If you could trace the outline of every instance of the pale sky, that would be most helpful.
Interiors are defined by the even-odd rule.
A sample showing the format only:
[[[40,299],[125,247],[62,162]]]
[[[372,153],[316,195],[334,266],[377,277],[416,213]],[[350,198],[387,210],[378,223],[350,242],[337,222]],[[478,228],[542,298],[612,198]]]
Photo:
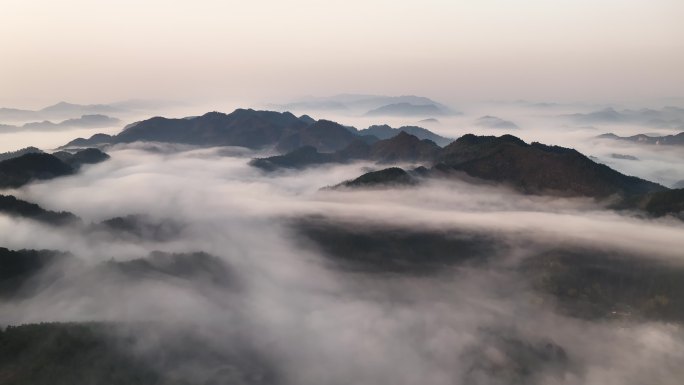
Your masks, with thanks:
[[[32,107],[63,100],[81,103],[106,102],[134,98],[189,100],[238,100],[279,101],[302,95],[330,95],[340,93],[417,94],[444,100],[525,99],[546,100],[599,100],[684,96],[684,0],[368,0],[364,1],[262,0],[244,1],[100,0],[0,0],[0,106]]]

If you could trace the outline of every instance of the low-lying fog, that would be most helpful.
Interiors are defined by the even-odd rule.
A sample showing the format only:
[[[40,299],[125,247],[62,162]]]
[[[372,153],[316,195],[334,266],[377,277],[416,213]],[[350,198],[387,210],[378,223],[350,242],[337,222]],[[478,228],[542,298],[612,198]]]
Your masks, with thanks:
[[[0,244],[11,249],[53,249],[71,252],[87,266],[61,266],[62,278],[29,299],[0,304],[0,324],[48,321],[142,321],[158,323],[174,330],[192,330],[219,347],[232,347],[245,341],[278,371],[278,382],[297,384],[499,384],[522,383],[555,384],[679,384],[684,376],[684,331],[675,324],[644,320],[629,322],[575,318],[554,310],[548,299],[535,293],[515,270],[529,256],[546,247],[564,245],[601,250],[624,250],[676,268],[684,268],[684,223],[669,219],[640,219],[604,210],[600,201],[523,196],[503,188],[457,182],[430,183],[417,188],[364,191],[328,191],[319,189],[361,175],[369,164],[341,165],[267,175],[247,164],[253,154],[237,148],[192,149],[160,144],[148,152],[149,146],[135,144],[107,149],[112,159],[97,165],[87,166],[77,175],[29,185],[9,193],[52,210],[69,210],[91,223],[129,214],[147,214],[158,220],[172,220],[183,225],[171,241],[133,240],[124,242],[106,233],[93,234],[66,227],[54,228],[31,221],[0,216]],[[301,232],[300,221],[312,221],[314,228],[330,223],[356,233],[390,227],[390,235],[400,231],[425,231],[491,240],[489,252],[501,256],[486,262],[447,267],[436,273],[420,274],[345,268]],[[156,250],[178,253],[204,251],[225,261],[235,276],[236,286],[218,287],[201,280],[157,279],[123,280],[107,276],[89,277],[87,265],[140,258]],[[611,165],[622,171],[663,182],[684,178],[680,154],[629,146],[629,151],[643,160]],[[617,150],[611,144],[587,139],[605,130],[582,132],[553,127],[541,138],[542,127],[508,115],[521,126],[520,137],[589,150],[586,154],[600,156]],[[464,126],[452,129],[444,122],[440,134],[455,136],[472,131]],[[151,337],[146,348],[153,349],[160,343]],[[478,131],[499,135],[500,130]]]

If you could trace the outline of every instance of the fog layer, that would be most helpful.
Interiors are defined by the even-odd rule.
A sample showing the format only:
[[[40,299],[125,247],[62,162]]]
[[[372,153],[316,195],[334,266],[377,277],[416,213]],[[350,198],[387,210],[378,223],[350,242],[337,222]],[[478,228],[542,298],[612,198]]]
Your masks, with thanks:
[[[647,320],[591,320],[558,311],[553,299],[535,291],[518,269],[527,258],[550,248],[566,246],[628,253],[649,263],[665,263],[675,269],[684,268],[684,224],[671,219],[645,220],[605,211],[599,201],[523,196],[502,188],[470,185],[459,181],[429,184],[411,189],[363,191],[320,191],[323,187],[360,175],[368,164],[315,168],[300,172],[266,175],[248,165],[250,155],[239,149],[192,149],[158,145],[163,151],[150,152],[137,145],[110,148],[111,160],[85,168],[77,175],[29,185],[11,193],[49,209],[72,211],[89,223],[127,214],[146,214],[161,221],[170,219],[184,225],[177,236],[168,241],[132,240],[125,242],[106,232],[93,234],[69,227],[51,227],[28,220],[0,216],[0,243],[11,249],[54,249],[72,252],[78,260],[55,266],[61,277],[35,282],[40,289],[30,298],[0,304],[1,324],[53,321],[151,322],[176,333],[191,332],[210,350],[245,349],[255,353],[283,383],[468,384],[536,383],[543,384],[603,384],[680,383],[684,334],[678,324]],[[466,264],[448,263],[435,272],[420,274],[345,268],[296,225],[311,218],[352,231],[373,233],[385,228],[401,231],[425,231],[465,240],[487,238],[493,247],[486,254]],[[104,261],[124,262],[158,250],[172,253],[202,251],[219,257],[230,268],[233,284],[224,287],[199,278],[185,279],[163,276],[128,278],[96,269]],[[138,347],[146,351],[160,349],[161,341],[150,338]],[[206,361],[195,369],[205,373],[218,369]],[[182,376],[191,377],[192,368],[178,368]]]

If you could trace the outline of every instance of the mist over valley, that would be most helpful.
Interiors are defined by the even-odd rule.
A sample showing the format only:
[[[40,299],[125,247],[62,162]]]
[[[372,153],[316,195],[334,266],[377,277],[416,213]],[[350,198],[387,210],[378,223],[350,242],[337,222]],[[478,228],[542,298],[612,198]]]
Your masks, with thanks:
[[[122,2],[6,0],[0,18],[0,385],[352,385],[681,385],[684,381],[684,36],[683,1],[404,0],[327,1],[300,0],[245,2],[211,0]]]

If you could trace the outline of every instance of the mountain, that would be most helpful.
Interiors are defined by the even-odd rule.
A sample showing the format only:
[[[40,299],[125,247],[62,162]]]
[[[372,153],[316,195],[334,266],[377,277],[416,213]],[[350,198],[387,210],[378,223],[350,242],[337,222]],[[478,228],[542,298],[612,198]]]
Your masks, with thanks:
[[[528,144],[513,135],[493,136],[478,136],[467,134],[432,155],[434,166],[421,174],[427,177],[438,178],[450,178],[465,174],[472,177],[511,186],[522,192],[531,194],[569,196],[585,196],[597,198],[605,198],[612,195],[629,197],[668,190],[661,185],[619,173],[605,165],[597,163],[573,149],[536,143]]]
[[[176,143],[203,146],[238,146],[256,149],[272,147],[283,154],[305,146],[313,146],[320,152],[335,152],[343,149],[359,139],[367,143],[375,142],[378,138],[371,134],[376,131],[385,138],[389,138],[401,132],[407,132],[426,139],[434,140],[445,145],[449,140],[420,127],[409,126],[396,129],[386,126],[372,126],[368,129],[358,131],[353,127],[343,126],[338,123],[323,119],[316,121],[307,115],[298,117],[288,112],[261,111],[238,109],[229,114],[211,112],[201,116],[178,119],[171,119],[156,117],[128,125],[123,131],[116,135],[97,134],[87,139],[78,137],[60,148],[66,149],[141,141]]]
[[[116,385],[161,383],[163,376],[133,355],[124,353],[124,348],[132,349],[135,343],[134,334],[129,332],[128,340],[124,339],[117,340],[114,336],[126,329],[122,327],[117,329],[107,324],[83,323],[42,323],[9,327],[0,331],[0,373],[7,373],[5,383],[13,385],[36,384],[53,384],[57,385],[86,383],[100,385],[109,384]]]
[[[248,345],[234,338],[229,348],[211,340],[213,336],[192,328],[178,328],[148,320],[117,323],[48,323],[2,326],[0,330],[0,383],[11,385],[36,384],[98,384],[102,385],[163,384],[204,384],[277,383],[265,374],[269,367],[264,358]],[[47,298],[53,298],[66,286],[82,291],[83,284],[98,286],[102,282],[115,281],[123,286],[149,281],[153,284],[162,283],[205,292],[220,290],[221,299],[241,288],[239,277],[222,259],[203,252],[172,253],[154,252],[145,257],[127,260],[110,260],[92,265],[78,260],[77,256],[48,250],[10,250],[0,247],[0,297],[5,307],[21,306],[32,296],[43,295]],[[150,341],[155,341],[153,350],[148,348]]]
[[[451,143],[452,139],[446,138],[436,134],[424,128],[416,126],[405,126],[397,128],[393,128],[388,125],[374,125],[365,129],[357,131],[359,135],[372,135],[380,139],[388,139],[393,137],[402,132],[410,134],[420,139],[427,139],[434,142],[440,146],[444,146]]]
[[[93,223],[80,229],[93,233],[106,233],[111,236],[124,240],[164,242],[177,238],[184,228],[182,224],[170,219],[157,219],[144,215],[128,215],[108,219],[98,223]],[[65,211],[58,212],[47,210],[36,204],[18,199],[12,195],[0,195],[0,214],[34,220],[55,226],[82,225],[83,221],[73,213]]]
[[[333,153],[320,153],[314,146],[307,146],[283,155],[266,158],[256,158],[249,164],[267,171],[273,171],[279,168],[303,168],[308,166],[329,163],[343,163],[356,160],[366,160],[384,164],[402,162],[430,162],[438,155],[441,149],[438,145],[427,139],[421,140],[414,136],[400,131],[399,134],[391,138],[370,143],[366,140],[368,136],[355,139],[344,148]]]
[[[337,185],[332,187],[332,189],[349,188],[364,188],[385,187],[410,186],[418,183],[416,179],[403,169],[394,167],[367,173],[355,179],[343,182]]]
[[[45,180],[73,174],[84,164],[98,163],[109,158],[109,156],[96,149],[86,149],[73,154],[60,152],[55,155],[44,153],[30,153],[17,157],[5,160],[0,162],[0,188],[17,188],[33,180]]]
[[[281,168],[289,168],[300,169],[308,166],[336,162],[337,158],[333,155],[328,153],[319,153],[315,147],[307,145],[283,155],[275,156],[267,158],[257,158],[252,160],[249,164],[265,171],[275,171]]]
[[[333,217],[308,216],[292,220],[292,227],[295,234],[314,244],[323,255],[341,267],[355,271],[381,273],[398,273],[412,275],[420,275],[444,272],[446,267],[470,264],[479,264],[502,256],[506,248],[501,241],[491,234],[478,233],[473,231],[457,231],[442,229],[403,226],[399,224],[348,221]],[[405,174],[395,171],[383,173],[388,177],[390,173],[405,179]]]
[[[187,328],[169,328],[166,323],[154,322],[98,322],[58,323],[51,322],[35,324],[13,325],[0,329],[0,374],[4,385],[72,385],[77,384],[100,385],[149,385],[153,384],[176,385],[245,384],[285,384],[279,367],[269,359],[269,354],[260,351],[241,341],[237,341],[229,347],[221,346],[213,334]]]
[[[8,215],[31,219],[47,223],[53,225],[68,225],[78,223],[80,222],[80,218],[69,212],[62,211],[58,212],[47,210],[36,204],[17,199],[16,197],[9,195],[0,195],[0,213]]]
[[[115,126],[121,123],[119,119],[99,114],[95,114],[93,115],[84,115],[79,118],[75,118],[69,119],[56,123],[49,121],[27,123],[17,128],[24,130],[44,130],[70,128],[98,128]]]
[[[434,159],[441,150],[437,144],[427,139],[420,140],[415,136],[402,131],[399,134],[389,139],[379,141],[370,146],[368,155],[368,159],[381,163],[412,162],[428,162]]]
[[[70,166],[75,170],[78,170],[83,164],[94,164],[102,162],[109,159],[109,155],[96,148],[87,148],[74,153],[63,151],[56,152],[52,154]]]
[[[495,116],[486,115],[481,117],[475,121],[475,125],[481,127],[485,128],[500,129],[518,129],[519,127],[514,123],[510,121],[499,118]]]
[[[584,114],[580,113],[565,115],[563,116],[581,123],[616,123],[623,122],[625,119],[622,114],[615,110],[614,108],[609,107],[602,110],[595,111]]]
[[[19,187],[33,180],[39,180],[50,179],[61,176],[69,175],[74,172],[73,168],[56,157],[52,155],[44,153],[30,153],[21,156],[0,162],[0,188],[14,188]]]
[[[153,118],[127,126],[121,133],[112,137],[96,136],[90,139],[97,142],[124,143],[141,140],[214,146],[221,145],[243,146],[253,148],[272,146],[283,152],[309,146],[316,148],[315,153],[310,147],[293,154],[252,161],[252,165],[271,170],[280,167],[300,168],[306,165],[355,160],[367,160],[382,163],[415,162],[434,164],[433,173],[465,173],[473,177],[508,184],[527,193],[541,194],[550,193],[558,195],[604,197],[614,194],[635,195],[664,190],[662,186],[636,178],[626,176],[593,161],[575,150],[535,143],[528,144],[513,136],[491,137],[480,137],[465,135],[442,149],[433,142],[419,139],[399,129],[400,135],[373,143],[373,136],[359,135],[375,131],[381,136],[394,130],[390,127],[373,127],[359,132],[331,121],[322,120],[312,123],[310,118],[301,119],[290,113],[239,109],[229,114],[214,112],[197,117],[182,119]],[[78,139],[70,144],[90,144],[90,140]],[[422,129],[414,128],[419,134],[428,135]]]
[[[93,265],[83,265],[81,260],[68,253],[51,250],[11,250],[0,247],[0,297],[34,294],[38,291],[50,287],[43,282],[37,285],[31,285],[33,278],[38,276],[51,283],[64,279],[75,279],[65,275],[57,269],[58,274],[47,277],[51,267],[67,261],[74,267],[79,266],[83,268],[78,274],[85,279],[104,279],[113,275],[118,278],[131,280],[177,278],[189,281],[209,283],[217,286],[237,288],[238,278],[230,266],[218,257],[202,252],[170,253],[153,251],[145,257],[120,261],[110,260]]]
[[[604,139],[608,139],[632,142],[642,144],[663,145],[684,146],[684,132],[675,135],[657,136],[649,136],[644,134],[640,134],[632,136],[627,137],[623,137],[610,133],[599,135],[598,138]]]
[[[145,215],[128,215],[108,219],[98,223],[94,223],[79,227],[83,231],[92,234],[106,234],[125,241],[146,241],[163,242],[175,239],[185,229],[183,225],[171,219],[158,219]],[[71,212],[63,211],[58,212],[47,210],[36,204],[18,199],[12,195],[0,195],[0,215],[5,215],[38,221],[55,226],[68,226],[83,225],[83,220]]]
[[[366,112],[365,116],[395,116],[399,117],[418,116],[439,116],[446,115],[448,111],[445,111],[435,104],[422,104],[400,103],[390,104],[379,107]]]
[[[633,197],[615,206],[616,209],[621,209],[638,210],[652,217],[674,216],[680,219],[684,220],[684,188],[674,189],[658,191]]]
[[[374,161],[380,163],[420,162],[434,166],[427,174],[436,178],[451,177],[464,173],[472,177],[509,185],[525,193],[604,198],[614,194],[632,196],[667,190],[663,186],[634,177],[624,175],[604,165],[595,162],[575,150],[556,146],[548,146],[538,143],[528,144],[513,135],[485,136],[465,135],[443,148],[427,140],[421,140],[403,132],[393,138],[379,141],[371,145],[354,141],[345,149],[325,156],[310,148],[299,153],[253,161],[255,166],[271,170],[281,167],[299,168],[312,164],[358,160]]]
[[[186,119],[170,119],[157,117],[130,125],[119,134],[113,137],[115,143],[128,143],[136,141],[152,141],[167,142],[197,145],[222,146],[240,146],[250,148],[259,148],[274,144],[285,135],[296,132],[308,124],[290,113],[284,113],[239,109],[229,114],[211,112],[198,117]]]
[[[14,158],[30,153],[42,153],[43,151],[35,147],[27,147],[22,149],[15,151],[0,153],[0,161],[3,161],[9,159]]]
[[[299,117],[299,119],[308,124],[312,124],[316,122],[316,120],[312,118],[308,115],[304,114]]]
[[[665,261],[617,246],[587,244],[583,246],[548,243],[531,234],[521,236],[530,247],[519,255],[520,264],[513,267],[517,282],[526,281],[535,295],[543,296],[546,304],[568,316],[584,319],[605,320],[656,320],[680,323],[684,322],[684,299],[680,294],[684,288],[684,268],[681,264]],[[316,250],[339,266],[358,272],[385,273],[412,275],[441,274],[450,266],[475,268],[482,266],[491,266],[503,262],[508,270],[512,266],[508,257],[512,249],[518,249],[519,236],[513,243],[484,230],[405,226],[391,223],[380,223],[321,216],[309,216],[293,220],[292,226],[296,234],[313,244]]]
[[[80,138],[71,142],[63,147],[77,147],[106,144],[127,143],[138,141],[145,141],[164,142],[205,146],[240,146],[250,148],[258,148],[275,145],[282,138],[299,132],[299,130],[309,125],[308,120],[301,120],[289,112],[283,113],[268,111],[261,111],[238,109],[229,114],[211,112],[197,117],[174,119],[156,117],[128,125],[119,135],[109,136],[99,134],[87,139]]]
[[[90,230],[94,232],[104,232],[119,239],[127,241],[138,241],[142,240],[146,241],[163,242],[177,239],[183,230],[183,225],[171,219],[158,219],[145,215],[128,215],[111,218],[91,226]]]
[[[541,295],[565,315],[585,319],[639,319],[684,322],[684,299],[680,294],[684,288],[684,269],[681,264],[666,262],[648,255],[641,255],[618,246],[598,245],[575,246],[563,244],[547,244],[533,234],[520,234],[530,247],[519,256],[521,263],[513,268],[517,276],[515,282],[526,281],[537,295]],[[292,221],[296,233],[314,245],[316,250],[340,266],[354,271],[414,275],[442,273],[450,266],[462,266],[466,267],[491,266],[503,261],[508,270],[512,266],[508,257],[512,249],[519,249],[520,237],[512,243],[483,230],[402,226],[398,224],[345,220],[333,217],[309,216]]]
[[[204,282],[226,287],[237,284],[237,276],[221,258],[203,252],[181,253],[170,253],[153,251],[147,257],[123,261],[109,261],[104,264],[100,268],[107,272],[112,272],[123,276],[128,279],[135,278],[164,278],[169,276],[197,282]]]
[[[110,135],[104,134],[96,134],[87,139],[85,138],[78,138],[71,141],[65,145],[60,147],[61,149],[70,148],[80,148],[94,146],[98,146],[106,144],[114,143],[114,137]]]
[[[355,139],[356,135],[347,128],[335,122],[324,120],[320,120],[311,124],[305,125],[294,132],[281,138],[276,145],[276,149],[281,152],[286,152],[294,150],[303,146],[312,146],[320,151],[325,152],[337,151],[345,147]]]
[[[36,111],[26,110],[25,109],[9,108],[4,107],[0,109],[0,120],[7,121],[7,120],[11,121],[15,121],[36,119],[37,115]]]
[[[656,216],[675,215],[684,220],[684,188],[665,191],[660,191],[649,194],[647,194],[646,199],[643,200],[641,208],[651,215]]]
[[[26,294],[35,288],[30,287],[31,279],[55,263],[70,255],[60,252],[48,250],[9,250],[0,246],[0,298],[18,296]]]
[[[549,294],[555,298],[562,313],[576,317],[590,319],[645,319],[665,321],[684,322],[684,301],[680,294],[684,288],[684,268],[679,264],[673,264],[651,259],[646,255],[635,255],[628,251],[581,247],[559,246],[542,252],[525,260],[520,269],[521,274],[527,277],[536,291]]]
[[[440,156],[439,169],[464,172],[470,176],[510,185],[526,193],[574,196],[586,196],[602,198],[615,194],[626,195],[635,195],[665,190],[666,188],[655,183],[622,174],[605,165],[596,163],[576,150],[557,146],[549,146],[538,143],[528,144],[512,135],[504,135],[500,137],[488,136],[477,136],[469,134],[458,139],[443,150]]]
[[[57,113],[73,115],[101,114],[116,113],[122,111],[119,108],[104,104],[94,104],[86,105],[70,103],[63,101],[46,107],[38,111],[45,113]]]

